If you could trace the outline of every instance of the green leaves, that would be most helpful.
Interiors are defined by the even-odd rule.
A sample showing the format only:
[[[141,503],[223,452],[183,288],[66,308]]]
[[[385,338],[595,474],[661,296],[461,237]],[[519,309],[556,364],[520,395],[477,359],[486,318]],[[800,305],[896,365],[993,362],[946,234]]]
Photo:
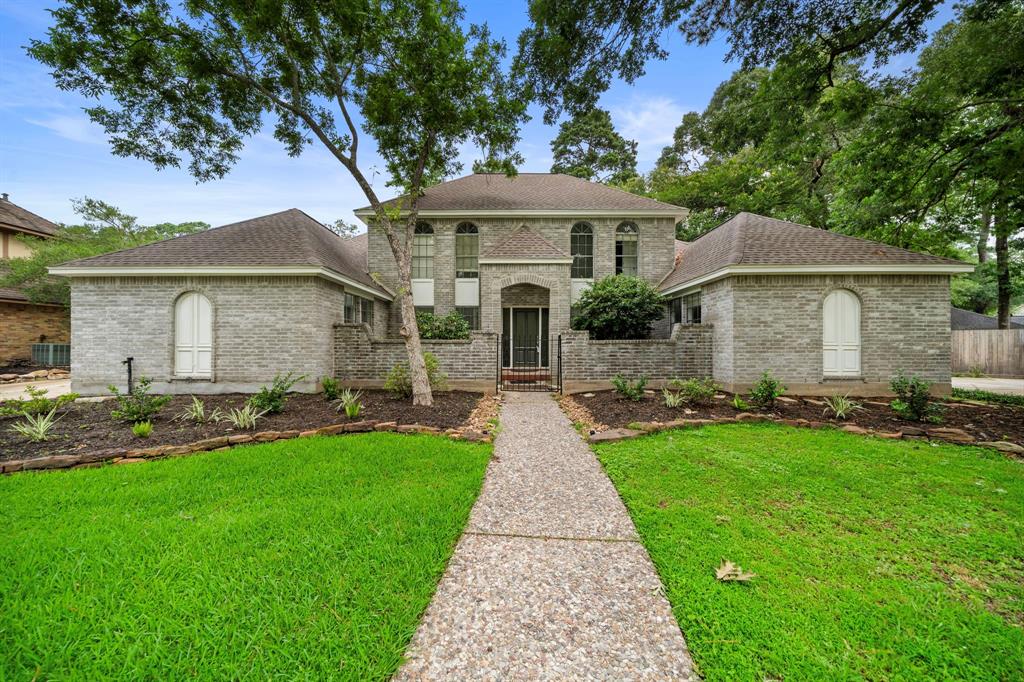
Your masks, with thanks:
[[[594,339],[634,339],[647,337],[652,323],[662,317],[665,313],[663,300],[654,288],[643,279],[622,275],[604,277],[584,291],[576,305],[577,313],[572,324],[574,330],[588,330]]]
[[[551,144],[554,162],[551,169],[552,173],[562,173],[593,181],[619,185],[637,176],[636,166],[637,142],[623,138],[614,128],[608,111],[601,109],[593,109],[561,124],[558,134]]]

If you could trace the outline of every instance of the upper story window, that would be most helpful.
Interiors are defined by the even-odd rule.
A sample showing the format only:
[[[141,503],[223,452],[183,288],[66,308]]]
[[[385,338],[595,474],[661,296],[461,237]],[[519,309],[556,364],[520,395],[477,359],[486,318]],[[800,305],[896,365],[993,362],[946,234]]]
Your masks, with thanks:
[[[616,229],[615,255],[616,261],[616,274],[638,276],[638,228],[633,222],[623,222]]]
[[[422,222],[415,225],[412,248],[412,270],[411,275],[412,279],[433,279],[434,241],[434,231],[431,225]]]
[[[580,221],[572,226],[570,236],[570,250],[573,260],[571,268],[571,279],[593,279],[594,238],[592,225]]]
[[[461,223],[456,227],[455,240],[455,256],[456,278],[475,279],[479,276],[478,258],[479,254],[479,234],[478,229],[473,223]]]

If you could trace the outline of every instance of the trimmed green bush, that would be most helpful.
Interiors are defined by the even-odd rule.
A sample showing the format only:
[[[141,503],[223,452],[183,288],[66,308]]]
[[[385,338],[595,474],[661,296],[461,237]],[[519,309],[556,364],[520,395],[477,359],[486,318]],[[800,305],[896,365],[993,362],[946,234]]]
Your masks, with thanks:
[[[648,338],[651,324],[665,315],[663,298],[649,283],[638,277],[616,275],[603,278],[582,293],[576,307],[577,313],[572,322],[572,329],[589,331],[593,339],[635,339]]]
[[[611,382],[617,392],[625,398],[635,402],[639,401],[643,398],[644,390],[648,380],[646,376],[642,376],[634,382],[631,382],[620,375],[616,375],[611,380]]]
[[[295,384],[304,379],[306,375],[295,376],[293,371],[285,375],[277,375],[270,386],[265,386],[257,393],[250,397],[248,402],[256,412],[263,412],[273,414],[281,412],[287,399],[286,395]]]
[[[425,311],[419,311],[416,315],[417,323],[420,333],[420,338],[426,340],[434,339],[438,340],[453,339],[468,339],[470,331],[469,323],[458,311],[453,311],[447,315],[441,316]]]
[[[775,406],[777,398],[783,394],[786,390],[786,386],[773,377],[770,372],[764,371],[762,376],[754,385],[749,396],[752,403],[762,409],[769,409]]]
[[[129,422],[134,424],[147,421],[151,421],[173,397],[169,395],[156,396],[149,394],[152,382],[150,378],[141,375],[129,393],[121,393],[115,385],[108,385],[108,389],[114,396],[119,407],[111,412],[112,419]]]
[[[893,410],[901,418],[912,421],[937,423],[941,421],[942,408],[932,402],[932,398],[930,394],[930,383],[915,376],[907,377],[900,371],[890,380],[890,388],[898,397],[890,403]]]
[[[410,398],[412,394],[412,387],[408,364],[403,362],[395,365],[388,374],[385,380],[384,389],[397,398]],[[437,391],[448,390],[447,375],[439,370],[439,362],[434,354],[426,351],[423,356],[431,389]]]
[[[705,406],[711,403],[719,387],[710,377],[700,379],[693,378],[685,380],[681,380],[675,379],[670,382],[670,387],[677,392],[682,401],[695,406]]]

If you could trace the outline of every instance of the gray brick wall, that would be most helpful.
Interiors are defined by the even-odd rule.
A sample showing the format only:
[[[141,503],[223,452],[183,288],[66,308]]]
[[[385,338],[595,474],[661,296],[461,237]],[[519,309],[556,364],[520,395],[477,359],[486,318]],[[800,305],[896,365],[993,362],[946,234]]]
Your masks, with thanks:
[[[876,393],[885,389],[890,378],[899,368],[948,388],[950,380],[949,277],[934,275],[805,275],[801,276],[747,276],[730,278],[705,288],[702,294],[703,319],[715,327],[714,377],[722,383],[740,388],[756,380],[765,369],[790,384],[791,391]],[[822,305],[828,293],[839,288],[852,290],[861,300],[861,378],[853,381],[822,378]]]
[[[309,376],[296,390],[314,391],[318,377],[330,374],[333,366],[333,323],[341,321],[343,313],[343,290],[335,284],[314,277],[111,277],[73,279],[71,297],[72,388],[82,394],[105,394],[108,383],[124,387],[127,375],[121,361],[133,355],[135,375],[153,378],[156,391],[178,393],[215,393],[256,390],[280,372],[295,371]],[[173,357],[174,303],[180,294],[198,290],[208,296],[213,308],[213,381],[174,381]]]

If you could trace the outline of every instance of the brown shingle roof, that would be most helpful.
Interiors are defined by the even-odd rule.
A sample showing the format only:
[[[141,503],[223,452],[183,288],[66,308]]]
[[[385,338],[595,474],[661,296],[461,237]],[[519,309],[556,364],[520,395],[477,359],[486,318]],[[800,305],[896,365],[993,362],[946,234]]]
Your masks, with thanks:
[[[536,232],[524,225],[517,230],[509,237],[481,256],[481,259],[503,259],[507,258],[519,260],[526,259],[534,260],[555,259],[567,259],[571,256]]]
[[[475,210],[498,211],[530,210],[585,211],[659,211],[672,214],[686,213],[686,209],[629,193],[622,190],[563,174],[539,173],[521,173],[510,178],[502,174],[473,174],[438,184],[425,190],[418,202],[419,211]],[[391,206],[399,203],[404,197],[399,197],[384,203]],[[357,214],[370,211],[369,206],[356,210]]]
[[[6,301],[27,302],[29,299],[25,294],[15,289],[4,288],[0,288],[0,301]]]
[[[346,239],[335,234],[320,223],[298,209],[289,210],[117,252],[71,261],[59,267],[275,266],[313,266],[326,268],[355,281],[384,292],[367,273],[367,239],[366,234]]]
[[[742,212],[686,246],[680,261],[671,273],[661,282],[660,289],[665,290],[709,274],[728,266],[741,265],[887,265],[966,265],[960,261],[919,253],[863,239],[759,215]]]
[[[38,236],[47,237],[54,236],[58,230],[58,226],[52,222],[25,209],[4,198],[0,198],[0,227]]]

